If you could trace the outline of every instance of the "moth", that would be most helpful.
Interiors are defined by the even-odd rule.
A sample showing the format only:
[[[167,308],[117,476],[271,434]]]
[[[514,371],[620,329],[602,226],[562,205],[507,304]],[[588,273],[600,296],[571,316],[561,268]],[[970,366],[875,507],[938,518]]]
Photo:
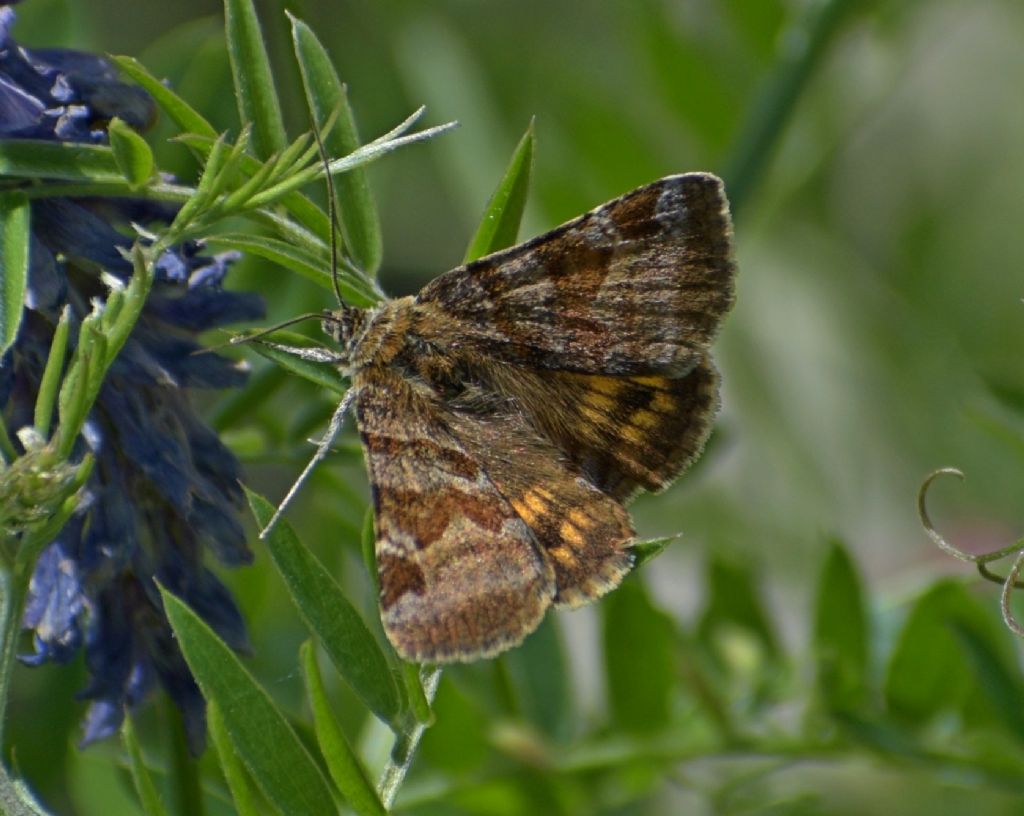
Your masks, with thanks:
[[[625,505],[639,490],[662,490],[701,453],[718,406],[718,377],[708,349],[735,297],[732,224],[722,182],[710,173],[670,176],[635,190],[534,239],[441,274],[418,293],[363,310],[346,306],[325,314],[322,324],[339,348],[317,358],[333,362],[352,383],[306,473],[325,456],[351,406],[364,448],[374,508],[382,622],[388,638],[404,660],[433,663],[474,660],[492,656],[517,645],[538,626],[549,607],[574,607],[593,601],[617,586],[632,566],[634,531]]]

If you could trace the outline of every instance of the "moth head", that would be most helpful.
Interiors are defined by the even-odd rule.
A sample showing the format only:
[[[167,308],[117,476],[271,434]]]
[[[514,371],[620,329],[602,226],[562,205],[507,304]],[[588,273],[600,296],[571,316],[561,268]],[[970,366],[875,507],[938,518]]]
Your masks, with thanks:
[[[339,308],[326,313],[321,323],[323,331],[339,344],[346,356],[350,357],[363,333],[366,325],[366,310],[350,307],[342,304]]]

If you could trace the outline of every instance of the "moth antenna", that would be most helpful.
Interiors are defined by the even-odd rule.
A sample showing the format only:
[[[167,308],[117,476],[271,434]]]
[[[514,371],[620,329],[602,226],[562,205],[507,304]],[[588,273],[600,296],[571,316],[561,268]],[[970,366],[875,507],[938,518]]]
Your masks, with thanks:
[[[342,298],[339,281],[338,251],[336,234],[339,229],[337,214],[334,183],[330,170],[330,165],[325,146],[322,139],[315,113],[311,111],[313,115],[313,133],[324,170],[327,192],[328,214],[330,225],[331,280],[334,291],[339,308],[345,309],[346,305]]]
[[[326,457],[335,439],[342,428],[344,417],[358,390],[351,387],[345,394],[335,411],[331,419],[326,432],[318,444],[316,451],[300,475],[290,488],[276,509],[270,520],[260,533],[260,539],[265,539],[276,525],[282,514],[308,479],[316,465]]]
[[[253,341],[286,327],[309,319],[332,320],[337,322],[338,318],[328,312],[313,312],[301,315],[262,329],[252,334],[234,337],[227,341],[214,346],[205,347],[192,352],[192,356],[196,356],[209,353],[214,353],[229,347],[245,344]]]

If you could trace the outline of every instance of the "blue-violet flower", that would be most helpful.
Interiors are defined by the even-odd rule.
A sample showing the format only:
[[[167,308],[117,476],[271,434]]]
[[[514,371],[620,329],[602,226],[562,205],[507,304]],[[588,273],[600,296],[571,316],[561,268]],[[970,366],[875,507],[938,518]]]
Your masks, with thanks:
[[[234,387],[244,382],[245,371],[218,354],[198,354],[197,332],[262,316],[263,304],[255,294],[225,292],[220,285],[235,254],[206,255],[195,241],[175,248],[160,259],[154,285],[140,320],[111,369],[88,420],[77,456],[91,449],[96,463],[86,489],[89,499],[38,559],[22,624],[34,633],[35,653],[21,658],[27,664],[69,660],[83,647],[91,680],[80,696],[91,701],[84,724],[84,743],[109,735],[120,726],[126,707],[135,705],[158,683],[181,709],[192,749],[201,750],[205,732],[205,706],[164,616],[155,580],[183,599],[235,649],[247,648],[243,618],[226,588],[203,562],[208,549],[224,565],[234,566],[252,559],[238,517],[241,500],[238,462],[190,407],[187,389]],[[22,321],[16,342],[0,361],[0,406],[7,429],[32,425],[35,399],[57,319],[67,303],[75,326],[107,292],[101,272],[126,282],[133,270],[122,253],[133,241],[128,225],[170,221],[174,208],[142,199],[34,198],[31,205],[30,270]],[[141,89],[121,83],[108,60],[84,52],[20,48],[10,35],[14,12],[0,3],[0,138],[105,143],[107,123],[114,115],[141,131],[155,119],[155,103]]]

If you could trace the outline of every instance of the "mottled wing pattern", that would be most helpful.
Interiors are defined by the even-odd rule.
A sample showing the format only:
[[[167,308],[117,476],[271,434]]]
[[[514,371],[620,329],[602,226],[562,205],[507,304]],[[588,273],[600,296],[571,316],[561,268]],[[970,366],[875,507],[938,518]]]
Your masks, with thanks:
[[[442,406],[394,370],[372,367],[358,371],[352,386],[358,389],[354,407],[366,454],[376,516],[376,555],[381,588],[382,622],[391,641],[404,658],[418,662],[465,660],[492,655],[518,644],[540,621],[556,593],[549,559],[539,551],[527,525],[448,426]]]
[[[622,505],[597,487],[581,472],[565,461],[558,448],[539,434],[517,410],[499,410],[483,413],[452,411],[448,420],[452,431],[485,470],[490,480],[509,502],[554,570],[556,592],[554,600],[557,605],[577,606],[597,598],[617,586],[632,564],[632,557],[628,550],[633,540],[633,531],[628,513]]]
[[[499,360],[538,368],[613,375],[685,375],[700,361],[733,297],[732,235],[727,203],[720,179],[708,174],[695,173],[668,177],[634,191],[533,240],[446,273],[428,284],[417,297],[417,303],[440,309],[448,318],[445,335],[435,338],[439,347],[449,346],[459,353],[478,353]]]
[[[709,358],[704,354],[689,373],[681,377],[647,376],[617,377],[560,372],[522,373],[534,382],[514,395],[525,414],[597,488],[621,501],[625,501],[640,488],[654,492],[663,488],[699,455],[709,434],[718,404],[718,376]]]

